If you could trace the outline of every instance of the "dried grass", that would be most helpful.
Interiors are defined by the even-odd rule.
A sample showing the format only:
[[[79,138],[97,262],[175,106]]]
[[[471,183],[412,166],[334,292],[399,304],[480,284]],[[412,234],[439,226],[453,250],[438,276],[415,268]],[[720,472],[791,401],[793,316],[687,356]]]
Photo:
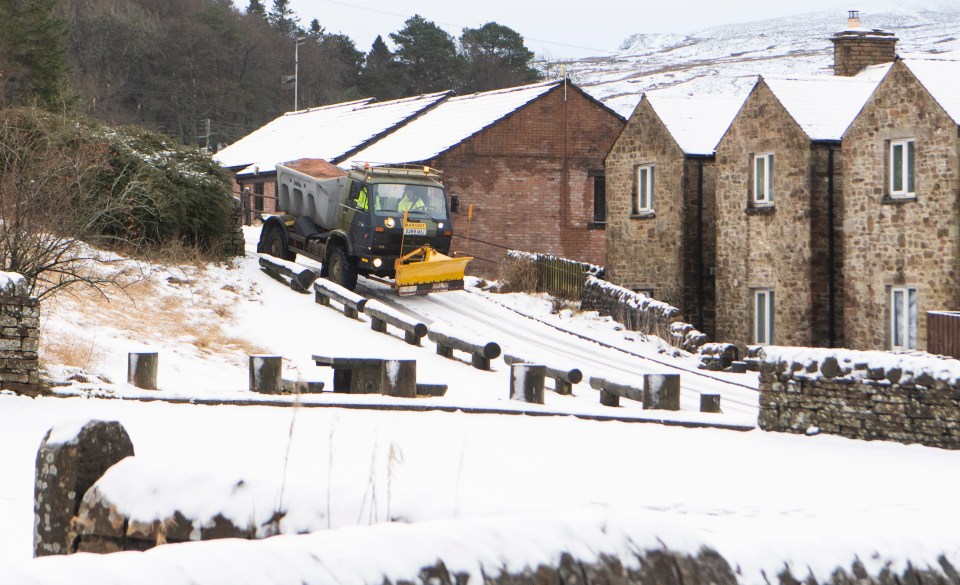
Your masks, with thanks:
[[[513,258],[508,256],[504,258],[500,265],[499,279],[499,284],[498,291],[504,293],[521,292],[536,293],[538,272],[536,262],[521,258]]]

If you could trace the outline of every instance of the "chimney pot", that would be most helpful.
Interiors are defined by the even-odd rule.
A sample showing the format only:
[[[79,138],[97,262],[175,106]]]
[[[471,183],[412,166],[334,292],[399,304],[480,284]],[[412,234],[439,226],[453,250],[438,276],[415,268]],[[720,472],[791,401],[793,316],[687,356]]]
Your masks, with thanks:
[[[855,29],[860,28],[861,24],[859,10],[849,10],[848,13],[848,29]]]

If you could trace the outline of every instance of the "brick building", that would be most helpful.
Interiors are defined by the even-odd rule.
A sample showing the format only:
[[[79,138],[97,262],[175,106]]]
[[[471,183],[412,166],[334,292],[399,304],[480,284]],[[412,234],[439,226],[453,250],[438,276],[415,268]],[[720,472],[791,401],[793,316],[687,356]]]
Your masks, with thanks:
[[[714,148],[743,102],[743,96],[666,97],[660,92],[650,92],[643,96],[606,158],[607,186],[607,278],[621,286],[637,291],[680,308],[685,319],[710,336],[714,335],[714,273],[716,260]]]
[[[469,272],[494,277],[505,248],[547,253],[602,265],[605,260],[605,212],[603,159],[626,120],[566,80],[455,97],[448,92],[377,104],[364,101],[287,114],[218,153],[216,159],[236,172],[238,189],[263,183],[264,193],[275,187],[275,163],[302,158],[323,158],[344,168],[361,161],[382,164],[417,163],[442,169],[456,229],[453,248],[477,257]]]
[[[960,200],[960,83],[960,62],[910,59],[895,62],[859,115],[844,135],[844,173],[851,177],[844,191],[844,297],[846,306],[844,324],[847,345],[852,348],[924,349],[926,345],[926,311],[957,308],[960,303]]]

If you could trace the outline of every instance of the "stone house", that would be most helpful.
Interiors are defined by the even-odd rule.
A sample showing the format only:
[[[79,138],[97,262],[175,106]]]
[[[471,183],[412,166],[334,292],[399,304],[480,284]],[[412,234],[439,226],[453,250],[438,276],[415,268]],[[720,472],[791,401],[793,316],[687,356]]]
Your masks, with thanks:
[[[845,187],[843,200],[845,337],[850,348],[926,349],[926,311],[957,308],[960,300],[960,200],[960,62],[931,59],[896,60],[844,137],[843,173],[850,177]]]
[[[478,259],[470,264],[470,273],[494,278],[506,248],[548,253],[595,264],[605,263],[605,178],[603,159],[626,120],[567,80],[563,80],[461,96],[446,92],[376,104],[365,100],[286,114],[215,155],[218,161],[237,173],[238,189],[263,183],[264,193],[275,186],[274,164],[300,158],[322,158],[345,168],[360,161],[381,164],[420,163],[442,170],[456,229],[453,249],[468,253]]]
[[[714,220],[716,175],[714,149],[743,102],[743,96],[713,95],[669,98],[660,91],[645,93],[605,159],[607,178],[607,278],[620,285],[680,308],[684,319],[712,338],[715,332],[714,297],[714,274],[716,263],[716,225]]]
[[[818,77],[803,79],[759,79],[716,149],[716,179],[717,263],[716,286],[717,338],[737,343],[815,346],[843,346],[843,295],[842,191],[844,184],[841,137],[874,90],[886,67],[877,65],[853,77]]]

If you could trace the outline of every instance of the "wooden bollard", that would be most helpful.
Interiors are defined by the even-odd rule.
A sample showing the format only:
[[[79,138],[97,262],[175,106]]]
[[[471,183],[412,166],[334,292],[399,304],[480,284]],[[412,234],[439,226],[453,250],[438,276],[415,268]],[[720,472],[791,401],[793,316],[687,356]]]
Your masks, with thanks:
[[[522,363],[511,364],[511,380],[510,399],[536,404],[544,404],[544,383],[546,372],[546,366]]]
[[[700,412],[707,413],[721,413],[721,398],[720,394],[700,394]]]
[[[249,358],[249,388],[251,392],[267,394],[280,394],[282,391],[282,357],[275,355],[251,355]]]
[[[127,382],[137,387],[142,389],[157,390],[158,356],[158,352],[130,352],[128,355],[128,371]]]
[[[643,409],[669,410],[676,411],[680,410],[680,379],[679,374],[646,374],[644,378],[643,399]]]

